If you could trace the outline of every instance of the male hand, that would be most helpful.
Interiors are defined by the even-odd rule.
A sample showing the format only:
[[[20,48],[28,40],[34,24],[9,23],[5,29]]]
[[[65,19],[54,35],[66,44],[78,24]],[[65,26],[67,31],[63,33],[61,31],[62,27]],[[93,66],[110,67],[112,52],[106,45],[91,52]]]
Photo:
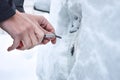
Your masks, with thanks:
[[[7,20],[1,23],[2,27],[2,29],[9,33],[13,39],[14,40],[12,45],[8,48],[8,52],[9,51],[16,49],[22,50],[29,49],[39,44],[45,44],[49,42],[50,40],[50,39],[44,39],[44,34],[54,32],[54,30],[50,23],[43,17],[41,16],[36,16],[24,13],[19,13],[21,12],[16,11],[16,14]],[[54,44],[56,41],[55,37],[54,39],[52,39],[51,38],[51,42]],[[20,46],[20,43],[22,43],[22,46]]]
[[[53,27],[48,21],[47,19],[42,16],[35,15],[27,14],[26,13],[27,16],[34,20],[37,20],[35,21],[39,24],[37,25],[42,27],[39,27],[44,33],[45,34],[55,33],[55,31]],[[56,42],[56,38],[48,39],[50,38],[44,38],[42,42],[40,43],[43,44],[47,44],[50,40],[54,45]]]

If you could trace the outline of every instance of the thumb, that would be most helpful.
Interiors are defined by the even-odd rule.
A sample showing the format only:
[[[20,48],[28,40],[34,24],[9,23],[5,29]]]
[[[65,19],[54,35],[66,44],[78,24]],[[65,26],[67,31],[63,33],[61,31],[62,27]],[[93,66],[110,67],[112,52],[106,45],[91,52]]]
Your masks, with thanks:
[[[21,42],[17,39],[14,39],[13,44],[6,50],[10,51],[15,49],[19,46],[19,42]]]

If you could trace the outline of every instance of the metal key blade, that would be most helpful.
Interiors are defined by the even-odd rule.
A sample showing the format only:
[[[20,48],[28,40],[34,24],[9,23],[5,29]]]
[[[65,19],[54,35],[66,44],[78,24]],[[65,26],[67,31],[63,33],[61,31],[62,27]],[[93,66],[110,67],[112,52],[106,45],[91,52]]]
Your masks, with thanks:
[[[62,39],[62,37],[57,35],[53,33],[49,34],[45,34],[45,38],[57,38]]]

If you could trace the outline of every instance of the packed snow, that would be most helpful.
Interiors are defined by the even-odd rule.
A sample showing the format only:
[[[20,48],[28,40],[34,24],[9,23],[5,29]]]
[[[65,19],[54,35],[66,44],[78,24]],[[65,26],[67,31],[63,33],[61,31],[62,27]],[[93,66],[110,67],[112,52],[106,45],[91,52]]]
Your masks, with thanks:
[[[62,36],[63,38],[62,40],[58,40],[57,44],[53,46],[51,47],[53,48],[47,47],[45,48],[44,52],[38,55],[38,61],[37,74],[39,78],[39,80],[119,80],[120,78],[119,73],[120,75],[120,48],[120,36],[119,38],[120,32],[120,5],[120,1],[118,0],[73,0],[62,0],[56,1],[58,0],[52,0],[51,5],[51,15],[50,13],[51,19],[50,17],[53,26],[55,27],[56,31],[56,33]],[[76,21],[75,25],[79,25],[79,28],[70,27],[75,23]],[[75,16],[75,20],[71,18],[74,14],[78,19],[76,20]],[[79,18],[83,18],[80,21],[80,25],[77,21]],[[75,33],[70,33],[71,28],[73,31],[75,28]],[[82,12],[82,17],[81,17],[80,13],[81,14]],[[77,32],[76,30],[77,28],[78,30]],[[71,54],[72,51],[72,56]]]

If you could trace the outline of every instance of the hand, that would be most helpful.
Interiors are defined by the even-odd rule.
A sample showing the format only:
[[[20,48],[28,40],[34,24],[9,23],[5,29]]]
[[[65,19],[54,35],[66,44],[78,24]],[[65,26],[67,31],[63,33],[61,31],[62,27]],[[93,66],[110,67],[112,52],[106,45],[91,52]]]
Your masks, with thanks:
[[[48,21],[47,19],[42,16],[34,15],[27,14],[27,16],[34,20],[36,20],[38,22],[38,26],[42,26],[38,28],[42,29],[44,32],[44,34],[55,33],[55,31],[53,27]],[[56,42],[56,38],[48,39],[49,38],[44,38],[42,42],[40,43],[43,44],[47,44],[50,40],[54,45]]]
[[[16,48],[22,50],[29,49],[35,46],[36,45],[40,44],[42,42],[44,44],[46,44],[48,42],[50,41],[43,40],[44,36],[44,34],[48,32],[50,30],[52,29],[47,27],[45,31],[40,25],[41,25],[41,22],[39,22],[44,20],[41,17],[37,18],[35,16],[26,14],[25,13],[21,13],[17,11],[16,10],[16,14],[12,17],[5,21],[1,23],[2,29],[8,32],[14,40],[12,46],[9,47],[8,50],[9,51],[16,49]],[[18,47],[21,42],[22,42],[23,46],[18,48]],[[51,41],[54,43],[55,41],[55,39]],[[54,32],[53,30],[49,32]],[[47,29],[48,31],[46,31]],[[48,26],[48,23],[47,24]]]

